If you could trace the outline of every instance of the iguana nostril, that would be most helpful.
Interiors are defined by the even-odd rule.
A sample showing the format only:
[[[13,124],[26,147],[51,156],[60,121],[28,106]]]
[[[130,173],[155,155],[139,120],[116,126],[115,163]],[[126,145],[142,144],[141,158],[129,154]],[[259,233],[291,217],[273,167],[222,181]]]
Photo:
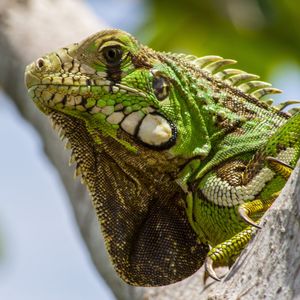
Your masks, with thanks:
[[[36,67],[39,69],[43,68],[45,64],[45,63],[43,58],[40,58],[36,60]]]

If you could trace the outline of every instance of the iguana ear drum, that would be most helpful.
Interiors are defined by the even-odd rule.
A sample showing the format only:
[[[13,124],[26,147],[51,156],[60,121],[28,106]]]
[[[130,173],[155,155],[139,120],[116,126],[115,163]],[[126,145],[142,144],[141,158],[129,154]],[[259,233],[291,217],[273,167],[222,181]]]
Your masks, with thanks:
[[[139,126],[138,130],[136,134],[137,138],[141,140],[145,144],[155,148],[164,149],[171,147],[176,141],[176,128],[173,123],[172,123],[160,115],[155,113],[153,113],[145,116]]]
[[[159,114],[154,112],[143,116],[137,112],[128,115],[121,123],[121,128],[138,139],[144,144],[149,147],[161,150],[163,149],[167,149],[174,145],[176,141],[177,132],[176,127],[174,124]]]

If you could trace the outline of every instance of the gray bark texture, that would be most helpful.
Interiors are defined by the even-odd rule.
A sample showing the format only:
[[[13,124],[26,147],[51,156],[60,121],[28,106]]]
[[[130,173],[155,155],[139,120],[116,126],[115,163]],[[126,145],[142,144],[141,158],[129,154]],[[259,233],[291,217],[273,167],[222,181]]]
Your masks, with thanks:
[[[25,0],[21,1],[13,0],[1,0],[0,7],[0,84],[4,91],[16,104],[22,116],[34,126],[42,138],[45,151],[50,160],[57,169],[69,196],[80,231],[95,265],[100,274],[111,288],[117,299],[186,299],[300,299],[300,187],[299,164],[279,197],[263,219],[261,224],[263,228],[259,230],[249,245],[224,279],[220,282],[214,282],[209,279],[204,285],[203,268],[193,276],[179,283],[164,287],[156,288],[134,288],[122,282],[115,273],[106,253],[104,243],[100,233],[94,212],[85,187],[77,180],[73,180],[74,169],[68,166],[69,153],[63,149],[63,144],[52,129],[47,119],[35,107],[28,97],[23,81],[24,71],[26,65],[41,55],[73,42],[79,41],[90,34],[105,28],[105,24],[101,23],[81,0]]]

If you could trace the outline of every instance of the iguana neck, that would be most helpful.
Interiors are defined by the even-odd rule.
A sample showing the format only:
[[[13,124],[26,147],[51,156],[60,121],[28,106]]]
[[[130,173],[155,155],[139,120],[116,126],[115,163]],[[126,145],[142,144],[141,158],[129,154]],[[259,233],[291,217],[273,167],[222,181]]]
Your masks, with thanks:
[[[246,153],[253,153],[261,148],[278,127],[284,124],[290,116],[286,113],[276,110],[262,102],[249,95],[242,93],[223,82],[216,79],[206,72],[196,67],[188,61],[182,59],[177,59],[176,55],[170,54],[166,54],[162,56],[159,56],[163,63],[169,66],[172,71],[172,78],[178,78],[172,82],[179,92],[179,97],[186,102],[181,102],[189,113],[189,117],[193,120],[201,121],[203,126],[192,124],[196,130],[206,131],[200,135],[204,141],[205,134],[207,134],[204,147],[199,138],[196,142],[200,150],[188,161],[178,176],[177,181],[184,191],[188,190],[187,181],[191,182],[202,177],[215,166],[233,157]],[[198,138],[199,133],[195,134]],[[239,97],[239,101],[235,100]]]

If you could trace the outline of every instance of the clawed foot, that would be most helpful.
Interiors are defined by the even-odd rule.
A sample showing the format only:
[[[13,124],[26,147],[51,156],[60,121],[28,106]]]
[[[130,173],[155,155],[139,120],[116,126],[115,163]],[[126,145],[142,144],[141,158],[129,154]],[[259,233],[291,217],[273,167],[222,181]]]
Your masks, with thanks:
[[[207,255],[205,262],[205,269],[209,276],[217,281],[220,281],[221,280],[217,275],[213,268],[213,260],[208,256]]]
[[[258,225],[257,222],[256,222],[249,217],[248,215],[250,211],[246,207],[250,205],[247,203],[240,205],[238,209],[238,212],[240,216],[244,221],[250,225],[255,227],[259,229],[261,229],[261,226]],[[250,204],[252,204],[251,202]]]
[[[206,258],[205,263],[205,268],[208,275],[217,281],[221,280],[214,270],[213,265],[215,262],[217,265],[221,265],[228,264],[228,260],[229,261],[238,256],[250,240],[251,236],[255,229],[253,227],[249,226],[231,238],[217,245],[210,250]]]
[[[213,267],[214,262],[218,264],[221,262],[227,261],[236,254],[240,253],[246,245],[250,239],[252,233],[254,232],[255,228],[261,229],[257,221],[252,220],[250,216],[262,214],[271,206],[274,201],[278,196],[280,192],[275,192],[266,200],[257,199],[252,201],[241,204],[238,208],[238,212],[240,216],[247,224],[252,225],[245,229],[228,240],[221,243],[212,248],[209,253],[205,261],[205,268],[208,275],[217,281],[221,280],[219,276],[216,273]],[[267,158],[268,165],[276,174],[280,175],[284,178],[287,179],[290,175],[293,169],[292,167],[277,159],[272,157]]]

